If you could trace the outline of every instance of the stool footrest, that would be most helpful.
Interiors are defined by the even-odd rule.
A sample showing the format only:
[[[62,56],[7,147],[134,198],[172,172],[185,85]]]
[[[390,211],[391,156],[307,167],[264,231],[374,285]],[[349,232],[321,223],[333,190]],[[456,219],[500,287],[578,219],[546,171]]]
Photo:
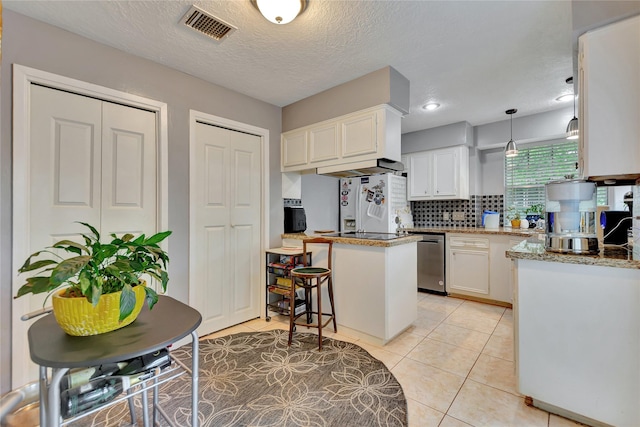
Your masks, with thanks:
[[[318,328],[322,318],[328,316],[327,320],[322,323],[322,328],[326,327],[334,318],[335,316],[330,313],[322,313],[317,323],[313,323],[299,322],[295,320],[300,317],[304,316],[308,314],[312,314],[318,315],[318,312],[304,312],[294,317],[294,325],[298,326],[302,326]]]

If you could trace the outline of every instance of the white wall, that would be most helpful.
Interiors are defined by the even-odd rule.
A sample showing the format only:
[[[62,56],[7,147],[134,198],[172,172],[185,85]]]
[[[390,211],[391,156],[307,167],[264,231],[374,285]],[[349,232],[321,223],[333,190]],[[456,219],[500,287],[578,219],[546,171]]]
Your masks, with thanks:
[[[302,204],[305,209],[307,220],[307,233],[310,234],[317,230],[332,230],[339,231],[339,224],[338,220],[339,212],[339,179],[332,177],[312,174],[302,175]]]
[[[479,165],[480,186],[479,194],[484,195],[504,194],[504,152],[502,148],[496,148],[498,149],[486,150],[478,150],[479,158],[478,166]]]
[[[513,138],[516,143],[534,142],[546,139],[554,139],[565,134],[567,125],[573,116],[573,104],[555,110],[521,117],[513,116]],[[485,124],[474,127],[475,137],[475,146],[479,149],[504,148],[510,137],[510,122],[509,117],[505,114],[505,120]]]
[[[402,146],[401,150],[403,154],[408,153],[460,145],[464,145],[473,146],[473,127],[467,122],[460,122],[452,124],[403,134],[401,141]]]
[[[141,58],[95,42],[5,9],[3,15],[1,85],[0,98],[1,105],[0,180],[0,324],[0,395],[10,388],[11,322],[11,287],[12,269],[11,248],[12,186],[11,181],[12,159],[12,142],[11,131],[12,115],[11,64],[15,63],[91,83],[161,101],[168,103],[169,228],[173,233],[169,241],[171,294],[182,301],[188,301],[189,217],[189,108],[259,127],[269,129],[270,143],[268,150],[270,174],[270,199],[265,203],[270,215],[268,246],[278,245],[283,228],[283,215],[281,191],[280,156],[281,108],[274,106]]]

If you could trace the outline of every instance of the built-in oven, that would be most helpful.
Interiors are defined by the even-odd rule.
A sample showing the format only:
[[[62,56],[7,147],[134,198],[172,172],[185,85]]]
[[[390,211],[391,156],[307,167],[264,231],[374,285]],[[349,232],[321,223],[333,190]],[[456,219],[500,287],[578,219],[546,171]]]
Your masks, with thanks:
[[[422,240],[417,243],[417,274],[418,290],[421,291],[443,295],[447,295],[445,277],[445,234],[422,234]]]

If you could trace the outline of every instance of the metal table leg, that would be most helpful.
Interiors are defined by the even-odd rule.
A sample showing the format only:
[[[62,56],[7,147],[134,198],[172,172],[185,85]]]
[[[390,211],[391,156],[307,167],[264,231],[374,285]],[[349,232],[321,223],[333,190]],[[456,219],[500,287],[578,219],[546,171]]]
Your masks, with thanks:
[[[191,371],[192,379],[192,427],[198,427],[199,415],[198,408],[199,394],[198,390],[199,380],[199,345],[197,332],[195,330],[191,332],[192,338],[192,373]]]
[[[46,404],[47,414],[46,427],[58,427],[60,424],[60,382],[62,378],[69,370],[69,368],[60,368],[58,369],[53,369],[52,378],[48,388],[48,398]]]
[[[47,400],[47,368],[43,366],[40,366],[39,369],[40,376],[39,381],[39,391],[40,411],[39,415],[40,421],[40,425],[43,427],[48,427],[46,416],[47,416],[47,407],[48,409]]]

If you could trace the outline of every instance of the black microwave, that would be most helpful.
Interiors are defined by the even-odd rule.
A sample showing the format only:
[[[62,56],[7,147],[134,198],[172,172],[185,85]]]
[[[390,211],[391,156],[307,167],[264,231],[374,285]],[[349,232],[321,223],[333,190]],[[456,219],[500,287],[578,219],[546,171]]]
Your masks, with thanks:
[[[284,233],[300,233],[305,231],[307,227],[306,222],[306,217],[304,209],[300,206],[298,207],[284,207]]]

